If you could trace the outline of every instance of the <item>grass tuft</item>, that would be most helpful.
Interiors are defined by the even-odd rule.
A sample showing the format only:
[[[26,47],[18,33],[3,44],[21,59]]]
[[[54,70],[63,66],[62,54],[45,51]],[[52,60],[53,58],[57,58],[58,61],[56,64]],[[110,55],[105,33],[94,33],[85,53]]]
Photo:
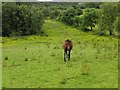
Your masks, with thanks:
[[[28,61],[28,58],[25,58],[25,61]]]
[[[8,56],[4,56],[6,57],[3,59],[8,60],[9,59]]]

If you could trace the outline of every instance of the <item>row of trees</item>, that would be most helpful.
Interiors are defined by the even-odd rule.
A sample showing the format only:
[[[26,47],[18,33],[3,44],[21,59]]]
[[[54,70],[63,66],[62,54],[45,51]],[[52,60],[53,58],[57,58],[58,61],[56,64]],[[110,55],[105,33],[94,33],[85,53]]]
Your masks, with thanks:
[[[66,24],[74,27],[80,30],[87,31],[94,31],[100,34],[100,35],[104,35],[108,33],[109,35],[113,35],[116,30],[117,32],[119,25],[119,14],[118,9],[119,3],[109,3],[111,2],[103,3],[95,2],[83,3],[79,3],[75,2],[71,3],[58,3],[46,2],[40,3],[34,2],[36,3],[3,3],[2,5],[3,13],[2,18],[3,16],[2,25],[2,32],[3,36],[20,35],[26,35],[39,34],[44,32],[41,29],[44,19],[53,19],[58,20]],[[93,28],[94,27],[96,28]]]
[[[85,31],[89,29],[86,27],[90,27],[91,31],[93,26],[94,28],[96,21],[97,17],[98,19],[96,12],[97,11],[93,8],[88,8],[84,9],[84,13],[82,9],[81,10],[80,9],[78,14],[78,11],[76,11],[73,7],[71,8],[70,8],[67,10],[66,11],[63,15],[62,17],[62,21],[68,24],[68,25],[72,25],[77,28],[81,30],[84,30]]]
[[[96,2],[90,2],[86,3],[66,3],[69,5],[67,5],[64,3],[53,3],[55,4],[49,3],[45,3],[46,7],[42,8],[46,17],[46,18],[55,19],[64,22],[64,23],[77,28],[77,29],[85,31],[94,31],[96,33],[100,35],[111,35],[116,34],[114,33],[118,31],[119,12],[118,11],[119,3],[115,2],[108,2],[104,3]],[[43,5],[45,4],[43,3],[42,3]],[[93,28],[94,27],[96,28]]]
[[[34,6],[27,5],[15,3],[3,3],[2,6],[2,35],[5,36],[22,36],[27,35],[38,34],[42,33],[41,28],[44,21],[43,14],[40,9]]]
[[[81,30],[85,30],[83,31],[89,30],[93,31],[93,27],[97,27],[94,31],[100,34],[101,35],[105,35],[107,34],[112,35],[116,33],[113,33],[118,31],[118,28],[119,24],[118,26],[119,16],[118,7],[118,3],[103,3],[101,4],[99,9],[95,8],[91,8],[79,9],[79,11],[76,11],[78,10],[72,7],[67,9],[64,13],[61,20],[66,23],[66,24],[71,25]],[[77,13],[79,12],[80,14]]]

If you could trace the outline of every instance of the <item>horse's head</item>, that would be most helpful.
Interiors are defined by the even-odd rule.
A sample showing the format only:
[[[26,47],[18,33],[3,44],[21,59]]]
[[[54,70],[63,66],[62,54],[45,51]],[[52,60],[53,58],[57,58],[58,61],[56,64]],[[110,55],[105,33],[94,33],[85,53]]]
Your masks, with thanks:
[[[66,40],[64,41],[66,42],[70,42],[72,41],[68,39]]]
[[[72,41],[68,39],[66,41],[65,39],[64,48],[64,49],[69,50],[71,50],[73,45],[72,46]]]
[[[69,45],[67,45],[67,50],[71,50],[71,46]]]

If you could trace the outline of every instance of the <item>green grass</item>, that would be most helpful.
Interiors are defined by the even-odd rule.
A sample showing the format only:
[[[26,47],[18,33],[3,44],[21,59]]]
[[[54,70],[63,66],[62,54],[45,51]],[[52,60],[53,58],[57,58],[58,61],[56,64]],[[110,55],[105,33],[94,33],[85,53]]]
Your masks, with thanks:
[[[3,42],[2,49],[2,79],[3,77],[2,87],[11,88],[26,88],[24,87],[34,88],[74,88],[117,88],[118,86],[118,40],[114,38],[110,37],[102,37],[94,35],[79,31],[74,28],[67,26],[62,23],[55,21],[50,20],[46,20],[44,25],[42,29],[43,29],[48,36],[38,36],[16,37],[12,37],[8,38],[6,37],[2,38],[4,43]],[[74,47],[71,53],[71,57],[70,61],[64,62],[63,57],[63,43],[65,39],[71,39],[73,42]]]

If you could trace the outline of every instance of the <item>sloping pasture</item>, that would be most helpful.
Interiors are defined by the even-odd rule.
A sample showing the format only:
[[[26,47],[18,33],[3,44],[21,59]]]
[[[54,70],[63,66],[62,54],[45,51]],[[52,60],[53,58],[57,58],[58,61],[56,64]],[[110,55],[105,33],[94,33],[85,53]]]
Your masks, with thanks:
[[[9,37],[11,38],[4,37],[2,43],[2,79],[3,77],[2,83],[2,87],[11,88],[24,88],[26,87],[33,88],[74,88],[117,88],[118,86],[118,40],[114,38],[110,37],[105,37],[93,35],[88,33],[82,32],[57,21],[50,20],[46,20],[44,25],[42,29],[45,31],[45,36],[37,36],[15,37]],[[71,53],[71,57],[70,61],[64,62],[63,57],[63,48],[62,46],[65,39],[71,39],[73,42],[74,47]]]

